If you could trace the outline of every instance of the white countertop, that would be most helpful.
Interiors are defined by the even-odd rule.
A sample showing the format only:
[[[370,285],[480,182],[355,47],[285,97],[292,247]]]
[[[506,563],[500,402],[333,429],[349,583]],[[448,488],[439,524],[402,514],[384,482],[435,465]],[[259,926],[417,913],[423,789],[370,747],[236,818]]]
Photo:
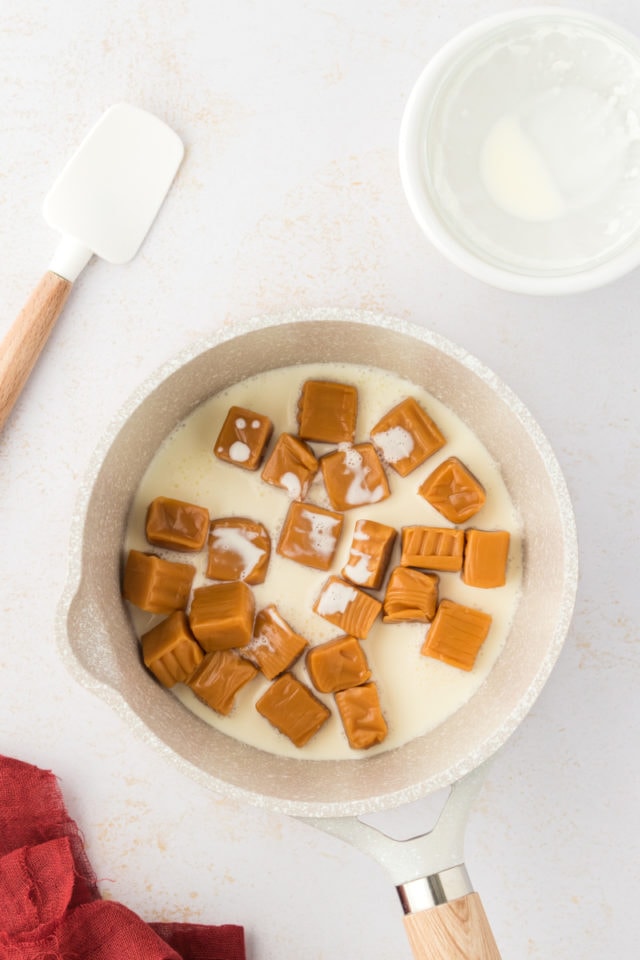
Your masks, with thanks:
[[[486,0],[452,3],[406,0],[226,0],[116,0],[94,3],[5,0],[0,34],[3,122],[0,126],[0,249],[4,290],[3,334],[48,263],[57,239],[41,218],[42,198],[69,155],[106,106],[125,100],[155,112],[176,130],[187,146],[186,160],[141,253],[126,267],[93,261],[83,275],[0,441],[0,527],[3,537],[0,618],[0,752],[55,770],[105,893],[146,918],[245,925],[249,960],[410,957],[397,896],[381,868],[347,846],[297,821],[210,794],[140,741],[111,709],[77,684],[60,661],[54,638],[55,613],[65,582],[69,531],[78,488],[96,443],[124,399],[177,350],[224,324],[301,305],[372,309],[430,327],[474,353],[520,396],[549,438],[565,473],[577,516],[582,571],[575,617],[558,664],[532,711],[493,762],[468,830],[467,867],[483,900],[505,960],[633,958],[640,938],[640,845],[638,569],[638,314],[640,271],[598,292],[561,299],[534,299],[494,290],[462,274],[431,248],[412,219],[400,187],[396,155],[400,117],[409,92],[426,59],[460,27],[510,5]],[[583,3],[640,34],[640,9],[633,0]]]

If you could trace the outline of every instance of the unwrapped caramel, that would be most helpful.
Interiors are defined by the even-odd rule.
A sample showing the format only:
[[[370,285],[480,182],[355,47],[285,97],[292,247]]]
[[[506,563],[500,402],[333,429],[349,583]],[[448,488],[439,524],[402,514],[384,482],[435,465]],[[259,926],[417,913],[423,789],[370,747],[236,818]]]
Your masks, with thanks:
[[[330,716],[330,711],[308,688],[290,673],[283,673],[256,702],[257,711],[298,747],[304,746],[318,731]]]
[[[402,566],[446,572],[456,572],[462,569],[464,546],[464,530],[460,529],[419,526],[410,526],[402,529],[401,536],[402,548],[400,561]]]
[[[186,683],[203,659],[204,654],[190,630],[185,613],[181,610],[173,613],[159,624],[141,636],[142,657],[145,664],[163,686],[170,687],[179,682]]]
[[[214,520],[210,528],[208,561],[206,575],[209,579],[226,581],[241,580],[252,585],[264,582],[269,562],[271,550],[271,542],[268,532],[261,523],[240,516]]]
[[[413,397],[408,397],[382,417],[371,431],[370,436],[380,453],[384,461],[403,477],[407,475],[443,446],[446,442],[438,427]]]
[[[165,560],[155,555],[132,550],[128,554],[123,577],[123,597],[134,605],[150,613],[169,613],[187,606],[196,569],[192,565]]]
[[[294,631],[279,613],[275,605],[271,605],[259,611],[255,620],[252,639],[242,651],[242,656],[252,661],[269,680],[273,679],[293,665],[308,645],[308,641]]]
[[[213,448],[215,455],[220,459],[248,470],[255,470],[259,467],[272,432],[273,426],[269,418],[253,411],[233,405],[229,411]]]
[[[254,597],[250,587],[242,581],[234,581],[226,583],[218,583],[194,589],[189,616],[191,630],[200,644],[207,652],[232,648],[241,648],[248,644],[252,635],[255,608]]]
[[[383,623],[406,622],[430,622],[435,615],[438,599],[439,579],[437,575],[424,572],[401,566],[395,568],[391,573],[383,603]]]
[[[468,529],[465,533],[465,547],[462,574],[463,581],[471,586],[482,588],[493,588],[503,586],[506,582],[506,572],[510,541],[510,534],[506,531],[489,531],[474,529]]]
[[[328,570],[333,561],[343,524],[342,515],[311,504],[294,501],[288,510],[277,547],[277,552],[281,555],[304,565],[321,570]]]
[[[207,654],[196,671],[188,681],[188,685],[197,697],[221,715],[228,715],[233,708],[236,696],[240,689],[253,679],[258,672],[255,666],[231,650],[218,650]]]
[[[298,434],[304,440],[327,443],[335,443],[352,442],[355,436],[358,402],[357,390],[354,386],[330,381],[322,381],[308,380],[303,385],[298,406]]]
[[[361,684],[369,680],[371,675],[364,651],[357,638],[350,636],[343,636],[315,646],[310,649],[306,657],[306,666],[313,684],[321,693],[331,693]]]
[[[397,534],[394,528],[375,521],[360,519],[355,524],[348,560],[341,572],[344,578],[357,585],[375,590],[379,589],[383,581]]]
[[[389,497],[390,491],[385,472],[373,445],[368,443],[353,445],[341,445],[339,449],[322,457],[320,461],[325,488],[332,507],[336,510],[344,511],[353,508],[377,503]]]
[[[463,523],[476,514],[484,505],[486,497],[484,489],[480,483],[462,462],[457,457],[450,457],[442,462],[426,479],[419,488],[418,492],[439,512],[454,524]]]
[[[265,463],[261,476],[264,481],[270,484],[284,489],[292,500],[301,500],[305,498],[312,482],[319,468],[319,463],[309,445],[298,437],[288,433],[283,433],[278,438],[271,453]]]
[[[474,608],[470,608],[448,600],[443,600],[439,605],[421,650],[422,654],[439,660],[466,671],[472,671],[478,653],[487,636],[492,620],[490,615]]]
[[[363,685],[346,689],[335,694],[335,699],[350,746],[355,749],[367,749],[382,742],[386,738],[388,730],[381,708],[377,688],[374,681]]]
[[[340,628],[348,635],[362,639],[366,637],[382,607],[381,603],[370,595],[336,576],[332,576],[325,583],[313,607],[315,612]]]
[[[209,512],[206,508],[179,500],[160,496],[155,498],[148,507],[145,530],[147,540],[153,545],[180,551],[199,551],[205,544],[209,528]]]

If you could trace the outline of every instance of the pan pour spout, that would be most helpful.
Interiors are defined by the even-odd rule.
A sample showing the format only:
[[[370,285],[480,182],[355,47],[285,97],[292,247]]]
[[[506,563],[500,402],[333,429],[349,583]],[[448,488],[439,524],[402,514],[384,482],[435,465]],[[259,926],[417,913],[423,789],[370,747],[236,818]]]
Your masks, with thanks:
[[[332,818],[300,818],[305,822],[345,841],[376,860],[388,873],[397,889],[404,914],[405,929],[416,960],[502,960],[478,894],[474,891],[464,863],[464,836],[470,811],[483,783],[488,764],[486,762],[452,785],[433,829],[427,833],[405,840],[393,839],[378,827],[354,817]]]

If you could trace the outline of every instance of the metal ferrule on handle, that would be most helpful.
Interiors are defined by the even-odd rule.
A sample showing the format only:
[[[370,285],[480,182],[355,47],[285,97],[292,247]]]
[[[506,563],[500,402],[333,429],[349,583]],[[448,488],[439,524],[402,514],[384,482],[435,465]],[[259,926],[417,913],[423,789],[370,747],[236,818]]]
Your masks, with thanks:
[[[405,915],[414,913],[455,900],[473,892],[473,888],[468,873],[464,864],[460,864],[426,877],[415,879],[396,887],[402,906]]]

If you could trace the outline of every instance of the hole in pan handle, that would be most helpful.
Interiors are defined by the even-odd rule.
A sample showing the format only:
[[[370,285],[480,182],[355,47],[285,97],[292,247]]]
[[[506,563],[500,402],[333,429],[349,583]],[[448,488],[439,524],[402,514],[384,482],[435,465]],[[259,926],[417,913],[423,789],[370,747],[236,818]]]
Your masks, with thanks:
[[[500,955],[478,894],[473,889],[464,864],[464,836],[470,811],[483,783],[489,765],[485,762],[452,785],[435,825],[429,832],[404,840],[394,839],[378,827],[354,817],[332,818],[299,818],[304,822],[339,838],[376,860],[389,874],[398,892],[404,913],[405,929],[416,960],[501,960]]]

